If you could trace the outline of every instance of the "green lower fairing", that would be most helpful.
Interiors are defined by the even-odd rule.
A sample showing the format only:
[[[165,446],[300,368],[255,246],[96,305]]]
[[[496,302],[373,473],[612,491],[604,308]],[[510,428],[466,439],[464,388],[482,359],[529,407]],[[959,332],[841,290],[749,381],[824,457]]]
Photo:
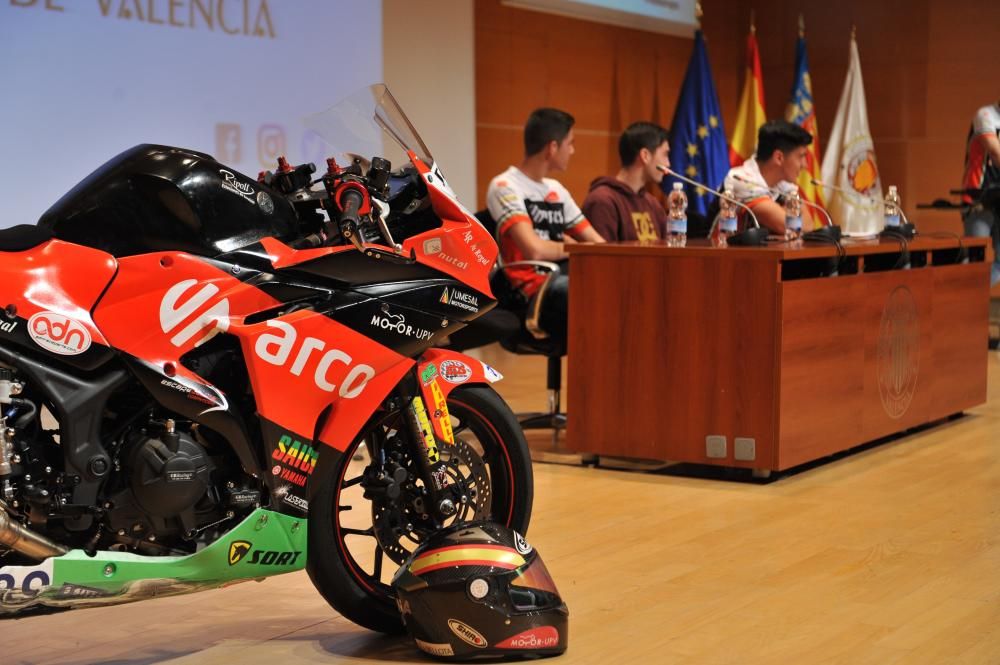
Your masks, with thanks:
[[[187,556],[146,556],[102,550],[92,557],[81,550],[73,550],[62,556],[48,559],[33,566],[9,566],[0,568],[0,618],[8,618],[27,609],[57,608],[64,609],[116,604],[164,596],[189,593],[303,569],[307,558],[307,520],[258,508],[231,531],[202,550]]]

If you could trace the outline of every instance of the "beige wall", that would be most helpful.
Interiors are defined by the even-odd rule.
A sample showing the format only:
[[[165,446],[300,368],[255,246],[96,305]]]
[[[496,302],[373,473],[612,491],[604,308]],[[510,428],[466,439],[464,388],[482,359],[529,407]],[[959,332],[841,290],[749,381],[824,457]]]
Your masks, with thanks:
[[[472,210],[476,204],[475,75],[474,60],[474,3],[470,0],[383,0],[383,39],[384,79],[440,165],[445,176],[461,201]]]

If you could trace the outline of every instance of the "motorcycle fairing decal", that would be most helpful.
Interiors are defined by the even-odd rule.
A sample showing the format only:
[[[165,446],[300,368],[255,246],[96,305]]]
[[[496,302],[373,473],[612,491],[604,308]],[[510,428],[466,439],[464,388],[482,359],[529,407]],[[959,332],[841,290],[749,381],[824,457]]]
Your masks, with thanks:
[[[209,397],[219,392],[202,378],[179,363],[181,356],[204,343],[217,333],[228,330],[234,321],[260,311],[279,306],[280,302],[267,294],[198,258],[184,253],[166,252],[119,259],[119,271],[95,311],[95,321],[113,346],[162,370],[163,377],[186,385],[196,384],[206,386],[202,393]],[[224,403],[216,403],[215,407],[224,407]]]
[[[92,318],[90,311],[115,274],[118,264],[113,256],[95,249],[53,239],[26,251],[0,253],[0,307],[14,304],[17,316],[32,324],[29,334],[37,346],[51,353],[62,355],[72,355],[85,352],[92,342],[108,347],[108,342]],[[82,327],[89,337],[88,341],[76,326]]]
[[[295,249],[272,237],[266,237],[259,241],[267,253],[268,260],[275,269],[280,269],[296,265],[344,251],[356,251],[352,245],[345,245],[307,249]],[[385,248],[386,252],[392,252],[390,248]]]
[[[496,243],[489,232],[459,203],[436,167],[428,167],[411,151],[408,155],[427,186],[434,211],[442,221],[442,227],[405,239],[403,243],[404,253],[408,255],[414,251],[420,262],[449,275],[494,300],[489,281],[489,273],[496,260],[499,251]]]
[[[64,609],[117,604],[170,595],[176,595],[225,586],[237,582],[296,571],[305,567],[307,557],[308,527],[304,519],[258,508],[232,530],[205,548],[192,555],[177,557],[145,556],[128,553],[102,551],[92,558],[79,549],[30,567],[0,567],[0,618],[7,618],[26,609],[43,607]]]
[[[458,386],[467,383],[475,383],[488,384],[498,380],[485,371],[488,366],[463,354],[443,349],[434,348],[424,353],[417,365],[417,369],[423,400],[428,406],[435,434],[441,440],[454,444],[453,430],[446,402],[448,395]],[[499,377],[494,369],[492,373]],[[456,377],[463,380],[455,381]],[[450,376],[445,376],[446,371]]]
[[[321,412],[333,405],[320,433],[321,441],[343,451],[385,397],[413,365],[413,361],[324,315],[310,310],[301,310],[253,325],[233,324],[229,332],[240,339],[260,415],[288,431],[301,441],[310,441]]]

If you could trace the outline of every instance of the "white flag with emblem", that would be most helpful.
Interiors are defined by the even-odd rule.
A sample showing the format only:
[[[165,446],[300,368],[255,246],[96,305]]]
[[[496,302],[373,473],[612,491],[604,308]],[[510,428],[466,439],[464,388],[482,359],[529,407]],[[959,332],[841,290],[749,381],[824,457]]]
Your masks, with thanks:
[[[865,95],[856,40],[852,33],[848,69],[835,120],[822,165],[822,180],[838,189],[827,188],[823,194],[834,222],[842,227],[843,233],[854,236],[873,236],[881,230],[883,225],[882,189],[867,115]]]

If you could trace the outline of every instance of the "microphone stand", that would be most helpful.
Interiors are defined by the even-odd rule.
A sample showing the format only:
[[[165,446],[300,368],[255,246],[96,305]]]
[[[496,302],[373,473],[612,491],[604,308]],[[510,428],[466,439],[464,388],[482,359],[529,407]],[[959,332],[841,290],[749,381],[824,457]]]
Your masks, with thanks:
[[[808,207],[818,210],[824,215],[827,221],[827,225],[819,229],[807,232],[802,235],[803,241],[833,242],[839,242],[842,236],[840,227],[834,224],[832,218],[824,208],[801,197],[798,199]],[[763,187],[757,183],[751,182],[733,173],[733,178],[738,181],[758,188],[771,194],[782,195],[779,191],[770,187]],[[812,184],[817,184],[815,180]]]
[[[916,234],[916,227],[910,222],[900,207],[900,214],[904,221],[898,228],[894,227],[884,226],[882,231],[878,234],[880,238],[901,238],[905,240],[912,239]],[[850,194],[851,192],[840,187],[823,183],[815,179],[811,179],[812,184],[819,187],[828,188],[843,194]],[[883,206],[885,202],[883,198]]]
[[[767,230],[762,227],[752,210],[741,202],[709,187],[702,183],[693,180],[660,165],[656,165],[656,169],[663,173],[677,178],[692,185],[713,193],[721,199],[732,203],[747,211],[754,224],[754,228],[746,229],[727,238],[727,243],[736,246],[761,246],[766,244]],[[718,214],[709,231],[709,237],[714,230],[718,221]]]

